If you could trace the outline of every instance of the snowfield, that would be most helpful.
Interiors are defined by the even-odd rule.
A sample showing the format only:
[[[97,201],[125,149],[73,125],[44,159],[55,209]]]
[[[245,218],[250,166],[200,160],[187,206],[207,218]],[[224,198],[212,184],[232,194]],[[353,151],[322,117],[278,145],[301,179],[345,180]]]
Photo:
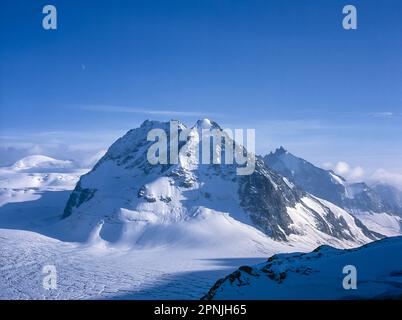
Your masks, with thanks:
[[[21,159],[11,166],[7,167],[0,167],[0,207],[8,203],[31,201],[41,198],[40,194],[45,191],[61,191],[74,189],[79,177],[88,171],[88,169],[77,168],[73,162],[54,159],[46,156],[36,155],[38,156],[31,156]]]
[[[0,256],[0,299],[198,299],[203,296],[218,278],[235,269],[240,264],[262,262],[264,258],[217,258],[205,251],[193,250],[172,250],[168,248],[162,248],[134,250],[125,250],[94,245],[68,243],[43,236],[36,233],[25,231],[0,229],[0,245],[2,249]],[[57,289],[47,290],[43,288],[43,280],[46,274],[42,273],[42,268],[48,265],[55,265],[57,272]]]

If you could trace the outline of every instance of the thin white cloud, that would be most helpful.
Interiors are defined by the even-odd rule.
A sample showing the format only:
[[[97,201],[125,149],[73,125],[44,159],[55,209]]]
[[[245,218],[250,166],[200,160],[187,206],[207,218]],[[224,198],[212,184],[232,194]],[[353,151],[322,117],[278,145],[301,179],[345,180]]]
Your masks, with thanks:
[[[62,160],[74,160],[83,167],[87,168],[92,166],[104,153],[107,148],[118,138],[124,134],[126,130],[98,132],[66,131],[30,132],[18,133],[13,136],[9,134],[5,136],[0,137],[0,166],[6,166],[10,165],[24,157],[32,155],[43,155]]]
[[[381,168],[374,172],[370,178],[371,182],[377,182],[390,184],[402,190],[402,174],[393,173]]]
[[[402,192],[402,174],[394,173],[389,171],[382,168],[378,169],[372,174],[366,174],[362,167],[358,166],[352,167],[347,163],[343,161],[340,161],[335,164],[328,162],[322,164],[322,167],[329,170],[333,170],[334,172],[352,182],[358,182],[365,181],[371,184],[380,183],[384,183],[389,184],[401,190]]]
[[[327,170],[331,169],[332,170],[334,166],[335,165],[331,162],[324,162],[323,164],[322,162],[322,167],[325,169],[329,169]]]
[[[375,112],[367,114],[372,117],[381,118],[388,118],[397,116],[399,114],[397,114],[393,112]]]
[[[130,113],[151,115],[172,116],[194,117],[213,116],[217,116],[209,113],[188,111],[164,110],[146,109],[140,108],[136,108],[124,106],[108,105],[86,105],[81,107],[87,111],[99,112],[120,113]]]
[[[347,180],[353,182],[362,181],[362,180],[365,176],[365,172],[363,168],[359,166],[354,167],[350,166],[347,162],[344,161],[340,161],[335,164],[329,163],[328,162],[323,164],[324,168],[333,170],[335,173],[343,177]]]

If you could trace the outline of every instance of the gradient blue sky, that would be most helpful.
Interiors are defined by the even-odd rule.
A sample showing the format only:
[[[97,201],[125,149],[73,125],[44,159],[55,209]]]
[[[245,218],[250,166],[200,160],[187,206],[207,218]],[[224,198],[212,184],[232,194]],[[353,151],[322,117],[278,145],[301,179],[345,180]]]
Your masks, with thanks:
[[[362,166],[368,173],[380,168],[402,174],[402,4],[400,0],[371,1],[305,0],[245,1],[210,0],[78,1],[1,0],[0,27],[0,164],[6,164],[25,154],[42,153],[61,158],[87,158],[106,147],[127,130],[138,125],[145,119],[168,120],[175,117],[191,125],[197,118],[208,117],[229,128],[256,128],[258,153],[266,153],[281,144],[294,153],[318,164],[343,160],[354,166]],[[58,8],[58,28],[55,32],[42,29],[42,6],[53,3]],[[358,30],[348,32],[342,28],[342,7],[352,3],[358,8]]]

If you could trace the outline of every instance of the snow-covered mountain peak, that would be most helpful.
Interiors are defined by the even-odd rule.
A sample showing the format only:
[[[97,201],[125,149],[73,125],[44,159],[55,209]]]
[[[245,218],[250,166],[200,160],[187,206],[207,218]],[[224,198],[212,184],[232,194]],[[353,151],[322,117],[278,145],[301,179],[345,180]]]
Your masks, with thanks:
[[[134,170],[139,169],[148,173],[153,172],[185,170],[190,171],[198,170],[202,163],[207,162],[203,156],[207,154],[206,150],[201,150],[204,146],[201,140],[211,138],[209,154],[210,154],[210,160],[207,164],[212,163],[216,166],[220,164],[225,152],[224,142],[214,144],[213,135],[208,136],[209,133],[216,133],[227,139],[228,143],[231,143],[236,146],[234,142],[222,129],[217,123],[208,119],[203,119],[197,121],[192,127],[188,127],[179,121],[175,120],[168,122],[163,122],[147,120],[142,123],[140,127],[129,131],[112,145],[102,159],[95,166],[96,170],[102,162],[113,161],[119,166],[128,169]],[[166,156],[166,164],[160,165],[151,165],[148,160],[150,147],[156,143],[161,133],[164,133],[166,137],[166,147],[163,152]],[[222,153],[217,162],[214,162],[213,155]]]
[[[21,159],[12,165],[9,169],[19,172],[45,172],[49,173],[54,172],[63,172],[75,168],[76,166],[73,161],[65,160],[58,160],[47,156],[41,155],[32,155]]]
[[[205,118],[203,119],[201,119],[196,122],[196,126],[197,128],[206,129],[210,129],[212,125],[211,121],[209,119]]]
[[[210,119],[205,118],[203,119],[199,119],[194,126],[195,128],[202,129],[210,129],[208,130],[216,129],[221,130],[221,127],[215,122],[210,120]]]
[[[329,241],[339,246],[348,246],[369,241],[378,237],[343,210],[322,202],[289,183],[281,176],[271,171],[260,157],[255,158],[255,170],[249,175],[237,175],[236,165],[222,162],[202,162],[202,143],[197,138],[200,128],[209,129],[216,128],[225,134],[214,121],[201,120],[194,126],[189,128],[178,122],[178,132],[171,131],[171,123],[147,121],[139,128],[131,130],[111,146],[105,155],[88,174],[82,176],[66,205],[63,217],[80,240],[88,238],[94,228],[99,228],[99,222],[104,221],[98,235],[104,240],[134,245],[161,245],[183,243],[191,243],[196,246],[216,242],[226,247],[235,238],[240,242],[253,243],[250,247],[255,248],[257,243],[266,244],[271,241],[289,241],[317,245]],[[166,132],[169,143],[177,141],[180,154],[176,161],[171,157],[172,145],[166,149],[169,161],[165,164],[157,163],[151,164],[147,156],[150,149],[159,140],[149,141],[148,130],[158,128]],[[223,140],[215,145],[218,152],[225,151],[226,144]],[[181,132],[187,137],[185,141],[180,138]],[[231,143],[236,147],[234,140],[227,140]]]
[[[178,120],[173,119],[169,121],[163,121],[151,120],[147,119],[141,124],[139,128],[136,128],[129,131],[129,132],[133,131],[137,131],[139,129],[149,131],[153,129],[160,129],[169,130],[170,123],[174,122],[175,123],[177,124],[179,129],[183,130],[187,127],[185,124]]]

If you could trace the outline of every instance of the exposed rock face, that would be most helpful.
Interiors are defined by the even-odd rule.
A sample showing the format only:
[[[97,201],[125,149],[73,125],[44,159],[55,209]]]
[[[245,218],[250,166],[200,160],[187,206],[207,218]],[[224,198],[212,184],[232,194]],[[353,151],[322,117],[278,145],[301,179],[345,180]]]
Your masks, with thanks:
[[[301,190],[295,189],[293,190],[288,187],[281,177],[275,174],[265,167],[261,159],[257,159],[255,172],[251,175],[242,177],[239,182],[239,187],[240,205],[248,212],[255,223],[269,235],[278,240],[286,240],[286,236],[294,232],[291,227],[293,221],[287,213],[287,207],[294,207],[304,194]]]

